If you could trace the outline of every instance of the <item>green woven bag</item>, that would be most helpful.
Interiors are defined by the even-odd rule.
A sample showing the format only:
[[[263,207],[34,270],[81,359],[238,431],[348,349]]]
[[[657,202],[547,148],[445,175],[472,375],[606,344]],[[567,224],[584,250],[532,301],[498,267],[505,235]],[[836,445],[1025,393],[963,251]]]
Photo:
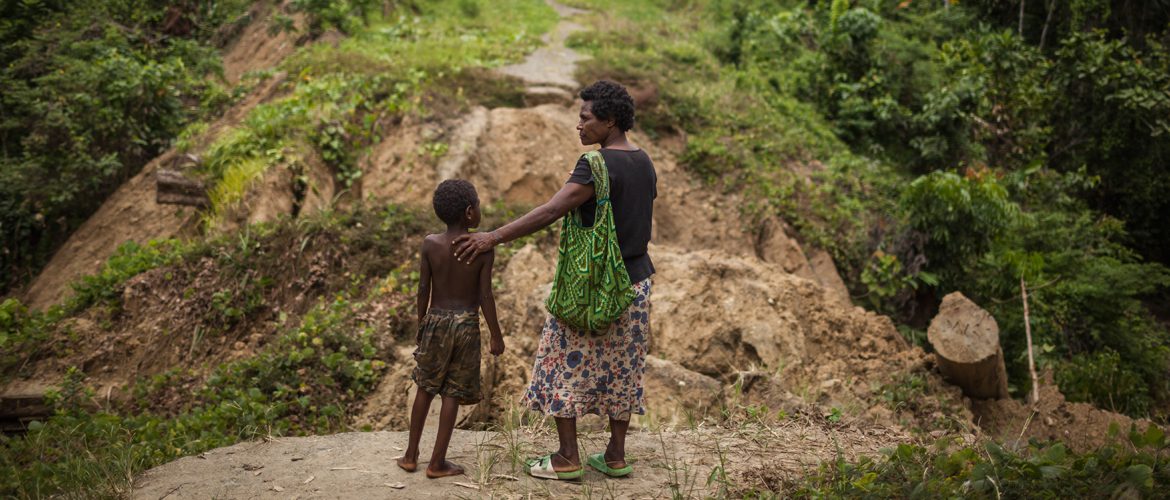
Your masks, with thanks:
[[[563,218],[558,261],[551,293],[545,306],[552,315],[576,329],[602,334],[633,302],[635,295],[618,243],[611,204],[608,171],[602,155],[594,150],[583,155],[589,163],[594,180],[596,204],[594,223],[591,227],[584,227],[577,211],[573,210]]]

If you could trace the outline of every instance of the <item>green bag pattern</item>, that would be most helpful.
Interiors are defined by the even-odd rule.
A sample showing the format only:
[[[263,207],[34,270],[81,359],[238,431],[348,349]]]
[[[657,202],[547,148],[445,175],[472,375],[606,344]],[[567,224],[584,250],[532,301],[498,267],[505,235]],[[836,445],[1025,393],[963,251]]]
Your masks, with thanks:
[[[628,308],[636,297],[622,257],[616,234],[612,208],[609,197],[610,191],[608,172],[602,155],[595,150],[583,155],[589,163],[594,180],[596,203],[594,225],[585,228],[576,209],[563,217],[558,255],[558,261],[551,293],[545,306],[552,315],[576,329],[602,334]]]

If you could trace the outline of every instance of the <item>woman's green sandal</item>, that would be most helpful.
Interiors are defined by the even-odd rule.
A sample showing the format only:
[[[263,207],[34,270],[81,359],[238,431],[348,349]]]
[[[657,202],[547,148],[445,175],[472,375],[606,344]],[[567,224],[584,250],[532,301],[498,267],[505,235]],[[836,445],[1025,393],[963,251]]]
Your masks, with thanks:
[[[528,460],[526,469],[529,475],[538,478],[560,480],[572,480],[579,479],[584,474],[584,470],[581,466],[572,471],[556,471],[552,464],[552,457],[555,453],[550,454]]]
[[[589,456],[587,462],[592,467],[610,477],[622,477],[630,474],[633,470],[632,465],[628,464],[621,468],[611,468],[606,461],[603,453],[598,453]]]

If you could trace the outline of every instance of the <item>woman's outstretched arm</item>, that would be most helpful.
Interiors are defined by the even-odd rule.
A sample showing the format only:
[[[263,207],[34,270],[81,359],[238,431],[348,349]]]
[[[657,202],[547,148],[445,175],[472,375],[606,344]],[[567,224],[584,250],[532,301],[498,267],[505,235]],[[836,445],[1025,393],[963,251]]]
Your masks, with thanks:
[[[490,232],[466,234],[458,237],[452,243],[453,251],[458,260],[465,263],[472,263],[476,256],[491,249],[496,245],[520,238],[547,226],[594,196],[594,186],[590,184],[579,184],[570,182],[564,185],[549,201],[506,225]]]

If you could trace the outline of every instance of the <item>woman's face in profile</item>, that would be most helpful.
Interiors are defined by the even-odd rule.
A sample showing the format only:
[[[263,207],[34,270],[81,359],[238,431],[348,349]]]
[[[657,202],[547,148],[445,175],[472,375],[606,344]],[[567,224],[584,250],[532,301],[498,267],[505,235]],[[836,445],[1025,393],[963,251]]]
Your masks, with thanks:
[[[579,116],[579,121],[577,128],[582,145],[590,145],[600,143],[609,133],[609,129],[613,126],[611,122],[599,120],[592,112],[592,101],[585,101],[582,105]]]

